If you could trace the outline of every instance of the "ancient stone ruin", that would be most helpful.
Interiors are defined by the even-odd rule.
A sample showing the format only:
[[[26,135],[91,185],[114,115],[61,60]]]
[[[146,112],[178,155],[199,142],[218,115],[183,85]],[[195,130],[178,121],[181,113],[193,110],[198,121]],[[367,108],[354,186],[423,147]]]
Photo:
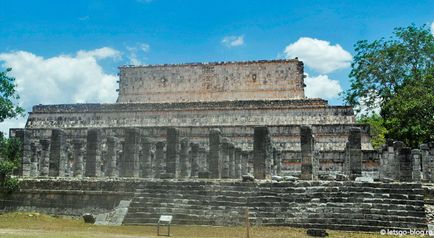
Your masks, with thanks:
[[[117,102],[112,104],[34,105],[24,129],[11,129],[10,135],[23,141],[23,157],[19,175],[23,177],[22,188],[19,192],[3,196],[2,205],[6,209],[38,210],[58,214],[81,215],[86,212],[101,214],[107,223],[110,217],[119,217],[122,224],[155,224],[161,214],[172,214],[174,224],[223,225],[239,225],[243,223],[245,208],[250,210],[250,221],[257,225],[281,225],[352,230],[377,230],[385,228],[426,228],[424,192],[420,181],[434,181],[434,143],[421,145],[420,149],[411,150],[399,142],[389,142],[382,151],[374,151],[369,141],[368,126],[356,123],[352,108],[347,106],[329,106],[325,100],[305,98],[304,90],[303,62],[296,60],[136,66],[120,67],[119,94]],[[242,182],[241,178],[246,175],[254,176],[255,182]],[[112,214],[119,210],[124,211],[124,216]],[[119,208],[122,203],[126,211]]]

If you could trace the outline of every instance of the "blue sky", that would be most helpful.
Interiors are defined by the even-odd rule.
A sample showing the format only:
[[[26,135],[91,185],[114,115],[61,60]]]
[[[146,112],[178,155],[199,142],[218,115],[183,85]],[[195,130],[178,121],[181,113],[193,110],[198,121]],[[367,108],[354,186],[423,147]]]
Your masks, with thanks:
[[[223,61],[240,61],[298,57],[304,59],[306,66],[305,71],[309,76],[307,96],[327,98],[331,104],[342,104],[336,93],[349,87],[348,74],[354,43],[361,39],[371,40],[389,36],[395,27],[406,26],[412,23],[431,26],[434,21],[434,1],[276,1],[190,1],[144,0],[105,1],[101,0],[79,1],[66,1],[42,0],[36,1],[0,0],[0,67],[13,67],[13,75],[17,78],[18,88],[22,98],[22,104],[28,111],[35,103],[115,102],[116,97],[116,80],[117,66],[128,64],[148,64]],[[24,119],[2,123],[2,127],[22,126]]]

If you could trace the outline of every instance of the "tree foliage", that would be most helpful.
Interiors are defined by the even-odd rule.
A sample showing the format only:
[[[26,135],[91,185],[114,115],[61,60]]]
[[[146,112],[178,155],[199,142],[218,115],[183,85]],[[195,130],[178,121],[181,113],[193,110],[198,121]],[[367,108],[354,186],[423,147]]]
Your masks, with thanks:
[[[387,130],[384,126],[384,122],[383,118],[379,115],[377,114],[373,114],[368,116],[364,115],[358,118],[356,122],[361,123],[370,124],[370,129],[371,143],[375,150],[376,149],[380,149],[382,145],[384,145],[386,141],[386,137]]]
[[[13,172],[20,166],[20,160],[22,156],[22,150],[21,143],[18,139],[14,138],[4,138],[2,133],[0,133],[0,193],[3,192],[10,193],[18,188],[18,180],[12,177]]]
[[[2,122],[6,119],[16,117],[24,113],[24,109],[17,105],[15,101],[19,99],[19,96],[16,91],[15,79],[7,74],[13,69],[9,68],[5,70],[7,71],[0,72],[0,122]]]
[[[19,167],[19,162],[21,158],[21,142],[14,138],[5,138],[0,131],[0,192],[5,192],[9,193],[18,188],[18,180],[12,177],[13,172]],[[24,114],[24,109],[17,105],[16,101],[20,98],[16,91],[15,79],[7,74],[12,70],[9,68],[4,71],[0,71],[0,122],[2,122],[6,119],[13,118]]]
[[[433,97],[432,75],[434,67],[434,37],[426,25],[419,27],[411,25],[404,28],[396,28],[392,37],[387,39],[383,38],[369,42],[365,40],[360,41],[355,44],[356,53],[353,59],[352,68],[349,76],[351,80],[351,87],[343,94],[345,102],[355,107],[356,112],[363,116],[371,115],[379,107],[384,126],[387,130],[387,137],[405,141],[408,145],[415,146],[419,143],[428,141],[432,139],[433,129],[432,125],[434,118],[432,97]]]

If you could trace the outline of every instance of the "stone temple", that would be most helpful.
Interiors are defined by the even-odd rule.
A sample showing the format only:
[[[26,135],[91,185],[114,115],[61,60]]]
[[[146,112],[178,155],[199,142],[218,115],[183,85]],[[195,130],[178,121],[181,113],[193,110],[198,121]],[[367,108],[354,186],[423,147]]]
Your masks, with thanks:
[[[127,134],[132,130],[144,137],[148,137],[149,143],[155,144],[168,136],[166,128],[176,128],[179,138],[185,137],[202,148],[209,150],[208,134],[211,129],[218,129],[235,147],[246,153],[253,152],[253,128],[263,126],[268,127],[275,149],[281,153],[283,169],[295,172],[301,167],[300,126],[309,126],[315,139],[315,151],[321,153],[322,161],[320,170],[326,172],[335,172],[340,170],[339,163],[343,163],[345,150],[350,128],[356,126],[362,129],[362,138],[361,149],[367,152],[371,150],[366,125],[357,125],[352,108],[347,106],[329,106],[324,99],[309,99],[304,96],[304,84],[303,63],[298,60],[273,60],[273,61],[209,63],[166,65],[134,66],[120,67],[119,94],[116,104],[90,104],[38,105],[34,106],[25,127],[25,134],[33,147],[29,150],[35,154],[44,152],[43,144],[57,143],[54,139],[62,140],[61,145],[65,154],[62,158],[62,166],[72,166],[69,170],[61,171],[60,175],[71,176],[76,163],[72,156],[86,147],[89,132],[95,132],[100,145],[98,151],[98,166],[107,167],[109,162],[108,157],[117,153],[107,146],[108,142],[114,142],[121,151],[128,152],[119,147],[126,146]],[[31,166],[33,159],[24,166],[24,174],[37,174],[43,171],[43,166]],[[378,161],[372,158],[364,163],[367,168]],[[93,176],[104,176],[105,171],[98,168]],[[12,137],[24,131],[12,129]]]
[[[29,115],[25,129],[10,129],[10,136],[19,138],[23,145],[22,165],[17,174],[23,177],[20,192],[1,196],[3,209],[34,210],[57,214],[78,215],[90,211],[98,215],[100,224],[154,224],[162,214],[172,214],[176,224],[217,225],[241,225],[245,218],[244,211],[248,208],[250,221],[257,225],[281,225],[352,230],[379,230],[385,228],[426,228],[424,204],[424,191],[420,181],[434,181],[434,143],[422,145],[419,150],[411,150],[399,142],[390,141],[381,151],[373,150],[369,140],[369,126],[356,123],[353,109],[348,106],[331,106],[323,99],[305,97],[303,63],[297,59],[264,61],[201,63],[120,67],[117,103],[100,104],[35,105]],[[254,179],[254,183],[241,181]]]

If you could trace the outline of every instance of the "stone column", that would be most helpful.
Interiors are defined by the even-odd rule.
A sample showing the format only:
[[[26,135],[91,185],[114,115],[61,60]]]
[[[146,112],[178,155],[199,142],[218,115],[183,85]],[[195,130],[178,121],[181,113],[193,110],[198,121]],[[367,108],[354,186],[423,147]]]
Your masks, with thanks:
[[[153,176],[152,166],[151,147],[152,145],[149,139],[150,138],[142,138],[142,150],[140,154],[140,177],[145,178],[152,178]]]
[[[100,147],[101,133],[100,129],[90,129],[87,131],[86,146],[86,153],[85,176],[88,177],[95,177],[100,176],[101,170],[101,166],[100,162],[101,158],[101,151]]]
[[[191,177],[195,178],[196,177],[198,176],[199,168],[199,144],[197,143],[190,143],[190,151],[189,155],[191,163]]]
[[[429,152],[429,157],[428,162],[429,160],[430,179],[430,182],[434,182],[434,142],[430,142],[429,144],[428,142]]]
[[[312,179],[314,180],[318,180],[319,178],[319,171],[320,165],[319,161],[321,156],[320,152],[318,150],[314,150],[312,160]]]
[[[400,179],[400,173],[399,175],[400,167],[400,152],[403,147],[404,147],[404,143],[401,141],[394,141],[393,144],[393,154],[389,154],[389,160],[392,179],[397,180],[399,181]]]
[[[121,177],[139,177],[139,173],[140,167],[139,163],[140,141],[140,134],[137,128],[129,128],[125,130],[125,142],[124,146],[123,165],[121,169]]]
[[[30,175],[31,177],[35,177],[39,175],[39,160],[37,151],[37,147],[36,143],[31,143],[30,146],[31,154],[31,158]]]
[[[209,145],[210,149],[209,150],[209,172],[210,178],[221,178],[222,172],[221,170],[222,166],[221,145],[221,131],[218,129],[211,129],[209,133]]]
[[[422,180],[423,182],[427,182],[430,181],[431,176],[430,175],[430,163],[429,148],[428,144],[421,144],[420,146],[422,170]]]
[[[19,136],[22,143],[22,153],[23,155],[21,167],[21,175],[27,177],[31,175],[31,171],[32,151],[30,138],[30,134],[28,130],[22,129],[24,130],[18,131],[23,133]]]
[[[50,148],[50,140],[46,139],[42,139],[40,140],[41,148],[41,152],[40,171],[40,176],[44,176],[44,177],[49,175],[49,166]]]
[[[253,161],[253,174],[256,179],[265,179],[271,177],[271,174],[267,174],[267,160],[270,160],[272,157],[272,151],[271,140],[269,130],[267,127],[255,127],[254,130]]]
[[[236,147],[234,151],[234,173],[232,177],[233,178],[241,178],[241,157],[242,152],[241,148]]]
[[[411,150],[411,155],[413,164],[412,173],[412,181],[416,182],[420,182],[422,177],[421,162],[421,151],[418,149],[415,149]]]
[[[82,177],[83,175],[84,166],[83,165],[83,144],[81,140],[79,139],[74,139],[73,142],[73,148],[74,166],[74,176],[77,177]]]
[[[347,152],[346,150],[347,158],[347,159],[349,163],[349,171],[350,179],[354,180],[356,177],[360,177],[362,174],[362,162],[361,141],[361,129],[357,127],[354,127],[350,128],[347,146]]]
[[[119,177],[122,177],[121,171],[123,170],[124,164],[124,155],[125,141],[121,140],[118,140],[118,142],[116,148],[117,153],[116,154],[117,168],[117,172]]]
[[[230,178],[234,178],[235,176],[235,147],[233,143],[229,143],[228,146],[228,165],[228,177]]]
[[[281,166],[282,160],[282,153],[281,151],[277,151],[276,156],[276,175],[279,175],[280,176],[282,172],[282,164]]]
[[[180,172],[179,177],[181,178],[185,178],[189,177],[188,168],[188,157],[189,159],[188,152],[188,145],[189,143],[188,138],[182,138],[180,142]]]
[[[118,147],[117,143],[117,138],[113,137],[114,136],[109,136],[108,138],[107,136],[107,141],[106,146],[107,144],[107,159],[106,163],[107,163],[105,174],[109,177],[116,177],[118,176],[117,165],[117,156],[118,151],[117,147]]]
[[[179,131],[175,128],[168,128],[167,131],[167,135],[166,139],[167,143],[166,152],[166,172],[165,177],[170,178],[176,178],[178,174],[177,174],[179,159],[180,146],[179,141]]]
[[[301,126],[300,129],[300,134],[301,156],[301,174],[300,179],[305,180],[312,180],[313,178],[312,165],[312,154],[314,147],[314,139],[312,135],[312,131],[310,127],[306,126]]]
[[[154,175],[155,173],[155,178],[161,178],[163,167],[162,165],[165,158],[164,153],[165,142],[158,142],[156,143],[155,160],[155,170]]]
[[[198,154],[198,158],[199,162],[198,161],[199,167],[198,178],[210,178],[209,165],[209,152],[207,152],[205,148],[199,146]]]
[[[59,129],[54,129],[52,130],[51,141],[50,151],[49,164],[49,176],[57,177],[64,177],[65,175],[66,157],[65,144],[66,146],[65,134],[63,130]]]
[[[248,174],[248,162],[249,158],[248,153],[247,151],[242,150],[241,155],[241,175],[245,175]]]
[[[413,164],[413,160],[411,156],[411,149],[407,147],[406,147],[399,149],[399,157],[398,155],[399,163],[399,181],[404,182],[411,182],[412,180]]]
[[[229,178],[230,176],[230,151],[229,153],[230,147],[229,149],[230,145],[229,142],[227,138],[222,138],[221,142],[220,153],[221,159],[222,161],[221,178]]]

